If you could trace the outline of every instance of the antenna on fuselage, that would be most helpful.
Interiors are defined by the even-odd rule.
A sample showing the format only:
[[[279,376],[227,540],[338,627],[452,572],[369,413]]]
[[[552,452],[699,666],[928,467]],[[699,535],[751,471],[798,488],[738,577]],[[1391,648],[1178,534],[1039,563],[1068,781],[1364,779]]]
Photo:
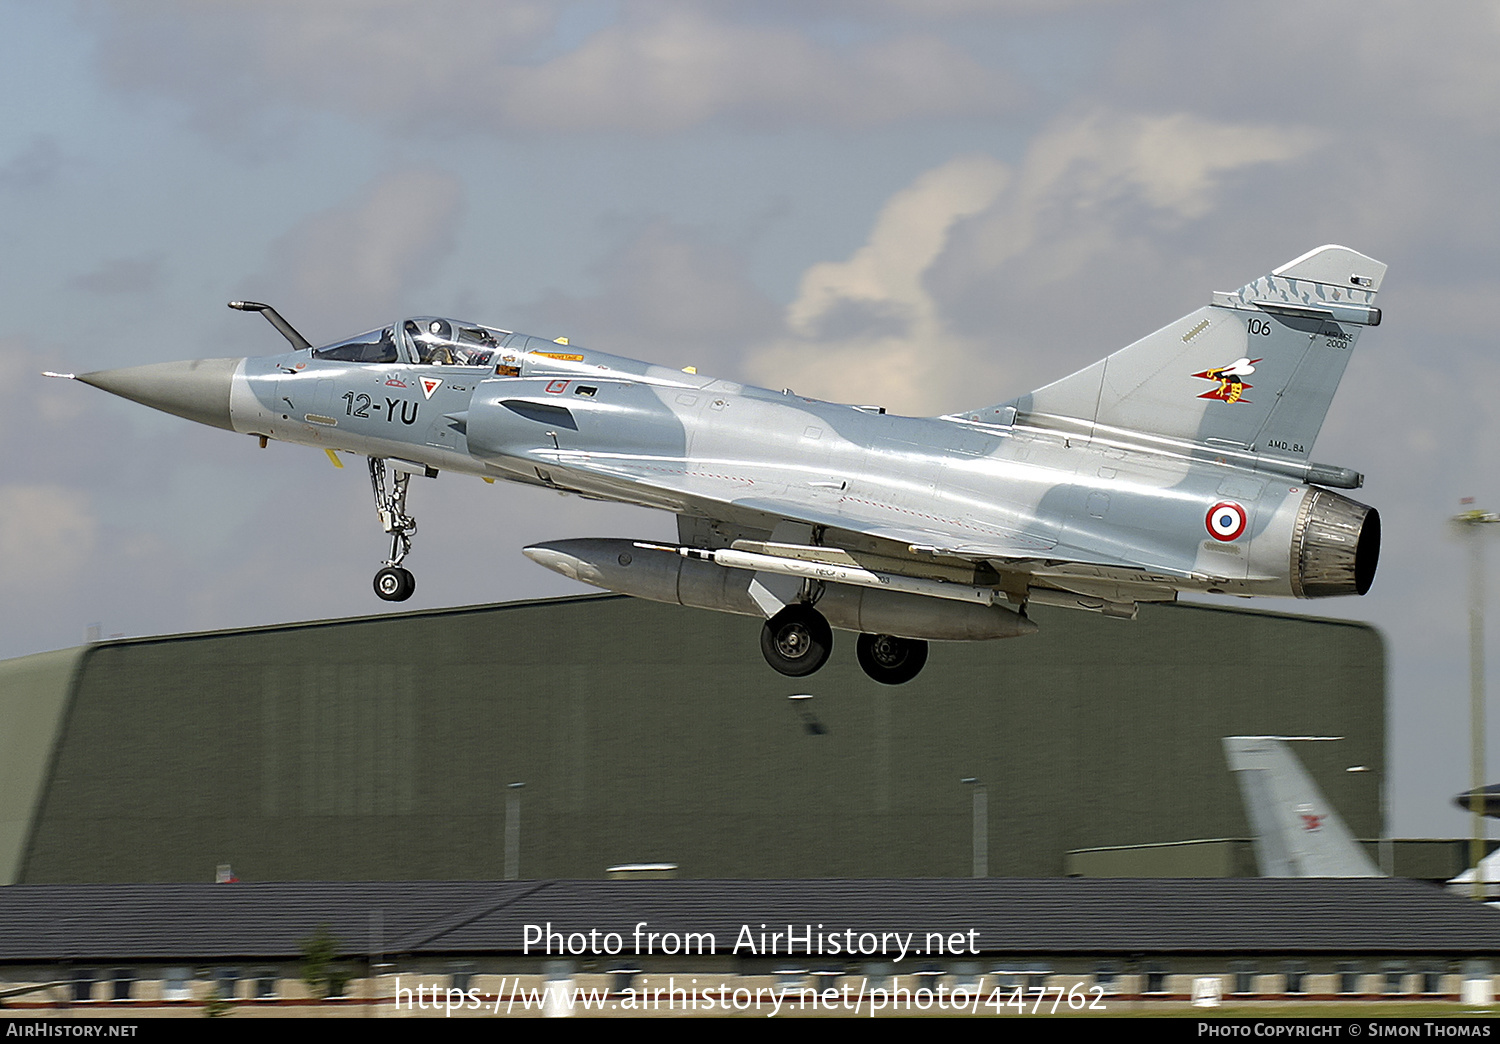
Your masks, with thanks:
[[[280,332],[297,350],[312,349],[311,343],[296,330],[272,307],[263,303],[248,301],[232,301],[227,304],[232,309],[250,312],[261,312],[279,333]]]

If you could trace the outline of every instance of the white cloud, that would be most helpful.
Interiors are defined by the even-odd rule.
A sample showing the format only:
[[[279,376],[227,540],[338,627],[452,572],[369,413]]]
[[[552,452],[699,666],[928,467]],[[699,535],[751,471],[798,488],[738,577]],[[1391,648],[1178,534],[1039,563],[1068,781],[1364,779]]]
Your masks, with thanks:
[[[981,336],[972,323],[956,323],[954,311],[967,293],[1023,311],[1038,289],[1063,287],[1078,301],[1078,270],[1102,258],[1122,259],[1121,241],[1141,211],[1157,222],[1180,223],[1201,219],[1215,206],[1224,176],[1249,167],[1292,160],[1311,148],[1316,138],[1305,130],[1216,123],[1184,114],[1153,116],[1102,112],[1062,120],[1036,138],[1015,171],[989,157],[962,157],[928,172],[886,202],[866,244],[845,262],[819,264],[808,271],[786,317],[791,336],[766,346],[751,360],[751,377],[769,385],[793,384],[802,393],[844,401],[872,401],[902,412],[939,412],[990,401],[974,391],[976,380],[999,389],[1005,331],[992,326]]]
[[[402,170],[384,176],[372,183],[352,203],[315,214],[273,244],[271,269],[262,279],[274,289],[267,294],[288,316],[304,316],[345,325],[373,325],[372,317],[388,316],[406,290],[421,284],[451,247],[463,206],[463,184],[449,173],[427,170]]]
[[[158,0],[150,5],[117,5],[105,30],[102,52],[106,69],[117,84],[177,96],[198,112],[203,127],[235,125],[270,99],[346,113],[410,131],[598,131],[675,132],[721,118],[754,126],[811,124],[855,127],[920,117],[1002,112],[1016,100],[1016,90],[1006,76],[938,37],[904,31],[855,46],[827,48],[797,28],[757,20],[726,21],[710,6],[651,3],[626,5],[616,22],[597,28],[575,43],[552,34],[562,5],[540,2],[496,4],[452,0],[432,4],[241,2],[210,5]]]
[[[1216,192],[1225,175],[1248,167],[1294,159],[1313,147],[1318,137],[1310,130],[1282,126],[1221,123],[1182,113],[1157,116],[1099,110],[1059,122],[1038,137],[1029,148],[1012,193],[971,226],[965,262],[985,273],[1043,246],[1052,257],[1046,268],[1050,278],[1063,278],[1089,254],[1096,253],[1139,206],[1150,211],[1156,219],[1181,222],[1204,217],[1217,200]],[[1035,258],[1028,256],[1028,265],[1035,270]]]
[[[842,52],[822,48],[792,29],[717,22],[697,10],[674,10],[661,17],[609,27],[560,59],[532,69],[514,67],[503,72],[499,116],[504,124],[532,129],[678,131],[723,115],[753,124],[816,123],[857,126],[926,115],[995,111],[1013,96],[1002,79],[950,45],[933,37],[903,36]]]
[[[792,335],[760,351],[749,366],[751,377],[769,385],[794,382],[801,392],[839,400],[881,403],[900,411],[920,411],[930,403],[932,386],[916,375],[958,363],[968,346],[949,335],[923,282],[924,273],[940,253],[955,222],[989,207],[1010,179],[1006,166],[986,157],[962,157],[926,173],[890,199],[882,209],[868,241],[848,261],[815,265],[803,278],[798,298],[789,306],[786,319]]]

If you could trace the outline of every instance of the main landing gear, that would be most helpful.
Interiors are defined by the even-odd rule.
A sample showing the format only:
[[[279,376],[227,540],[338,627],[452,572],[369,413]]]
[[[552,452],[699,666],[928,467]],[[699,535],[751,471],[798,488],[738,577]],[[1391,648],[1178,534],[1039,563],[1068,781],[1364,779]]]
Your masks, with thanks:
[[[393,469],[389,493],[386,487],[386,461],[381,458],[369,457],[368,461],[371,484],[381,524],[392,540],[390,557],[374,579],[374,591],[381,599],[389,601],[403,601],[411,597],[415,587],[415,579],[410,571],[400,565],[411,549],[411,537],[416,531],[416,521],[405,513],[407,488],[411,477],[408,472]]]
[[[813,674],[827,662],[833,646],[832,629],[822,614],[809,603],[795,603],[785,607],[763,624],[761,635],[761,649],[768,664],[779,673],[791,677],[803,677]],[[928,643],[924,640],[904,638],[888,635],[860,634],[856,647],[858,662],[867,675],[876,682],[889,685],[903,684],[915,678],[925,665],[928,654]]]
[[[783,608],[763,625],[761,636],[761,649],[769,665],[783,675],[794,677],[807,676],[819,670],[827,660],[832,650],[833,637],[831,628],[821,613],[807,603],[794,603]]]
[[[902,638],[894,636],[863,633],[858,637],[856,649],[858,661],[867,675],[877,682],[889,685],[902,684],[911,680],[923,669],[928,656],[928,643],[923,640]]]

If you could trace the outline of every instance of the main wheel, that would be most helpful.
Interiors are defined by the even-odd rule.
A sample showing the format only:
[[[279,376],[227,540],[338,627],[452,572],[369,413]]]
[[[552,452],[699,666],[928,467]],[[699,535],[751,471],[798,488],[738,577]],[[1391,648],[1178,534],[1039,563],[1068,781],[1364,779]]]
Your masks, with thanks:
[[[857,641],[857,657],[861,667],[870,678],[882,684],[895,685],[910,681],[923,669],[928,656],[928,643],[923,640],[902,638],[889,635],[861,634]]]
[[[787,606],[764,624],[761,635],[762,652],[769,665],[784,676],[798,677],[810,675],[823,666],[831,653],[833,640],[832,631],[824,617],[811,606],[799,603]]]
[[[380,570],[374,578],[374,590],[381,599],[388,601],[404,601],[413,594],[416,580],[411,572],[401,567],[387,567]]]

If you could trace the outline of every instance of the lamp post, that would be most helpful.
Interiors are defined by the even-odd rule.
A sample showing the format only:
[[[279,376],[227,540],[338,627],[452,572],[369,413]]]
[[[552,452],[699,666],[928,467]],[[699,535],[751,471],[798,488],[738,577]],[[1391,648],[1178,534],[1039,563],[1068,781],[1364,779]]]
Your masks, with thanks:
[[[517,880],[519,876],[520,818],[520,791],[526,785],[522,782],[512,782],[507,785],[507,806],[505,826],[505,880]]]
[[[977,878],[986,878],[988,874],[987,788],[977,777],[966,777],[959,782],[973,787],[972,800],[972,877]]]
[[[1479,793],[1485,785],[1485,714],[1483,602],[1484,598],[1482,525],[1500,522],[1500,514],[1471,508],[1451,518],[1468,537],[1470,553],[1470,604],[1471,772],[1472,786],[1475,793]],[[1472,801],[1471,862],[1474,866],[1473,899],[1481,902],[1485,897],[1485,883],[1479,866],[1485,856],[1485,827],[1481,801]],[[1472,498],[1465,498],[1463,503],[1472,505]]]
[[[1385,774],[1377,774],[1380,826],[1380,834],[1377,844],[1380,869],[1385,876],[1394,876],[1393,840],[1388,831],[1389,811]],[[1346,773],[1374,773],[1370,766],[1356,765],[1345,768]]]

